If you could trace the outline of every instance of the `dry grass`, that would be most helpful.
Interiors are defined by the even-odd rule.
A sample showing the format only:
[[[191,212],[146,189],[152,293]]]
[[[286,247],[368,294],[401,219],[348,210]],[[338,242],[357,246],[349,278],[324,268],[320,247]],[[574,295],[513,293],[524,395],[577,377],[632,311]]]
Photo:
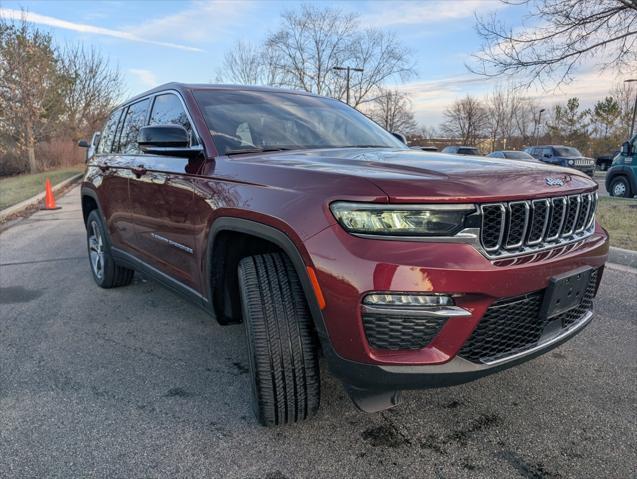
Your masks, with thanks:
[[[26,174],[4,178],[0,178],[0,210],[18,203],[44,191],[44,187],[46,178],[50,178],[52,186],[84,170],[84,164],[76,166],[53,170],[48,171],[31,175]]]
[[[602,226],[609,232],[611,245],[617,247],[634,250],[637,250],[637,200],[606,197],[600,197],[597,215],[597,219]]]

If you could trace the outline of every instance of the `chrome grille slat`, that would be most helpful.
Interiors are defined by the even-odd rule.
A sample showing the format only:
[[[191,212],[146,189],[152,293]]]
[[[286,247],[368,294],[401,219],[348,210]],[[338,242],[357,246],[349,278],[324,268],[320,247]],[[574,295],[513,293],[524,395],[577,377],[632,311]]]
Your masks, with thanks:
[[[570,196],[485,204],[480,206],[481,221],[480,240],[484,254],[492,259],[531,253],[552,248],[579,240],[593,233],[597,193],[584,193]]]

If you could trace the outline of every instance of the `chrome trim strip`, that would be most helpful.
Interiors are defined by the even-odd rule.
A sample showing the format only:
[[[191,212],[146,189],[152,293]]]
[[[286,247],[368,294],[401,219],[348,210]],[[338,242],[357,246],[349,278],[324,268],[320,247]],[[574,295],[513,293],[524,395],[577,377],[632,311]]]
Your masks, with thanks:
[[[566,205],[567,202],[565,197],[559,197],[555,198],[551,198],[551,224],[552,222],[552,218],[555,211],[555,206],[556,200],[560,200],[562,204],[562,213],[559,225],[556,234],[550,237],[547,236],[545,239],[547,241],[552,241],[558,239],[560,236],[561,231],[563,227],[567,208]]]
[[[480,230],[477,228],[465,228],[453,236],[411,236],[371,234],[359,233],[349,233],[355,236],[367,239],[386,240],[417,242],[452,243],[463,243],[470,244],[479,243],[478,239]]]
[[[561,237],[570,236],[575,233],[575,229],[579,213],[581,203],[581,199],[579,195],[572,195],[567,197],[568,210],[570,211],[571,205],[570,198],[576,198],[576,209],[572,226],[568,231],[564,231],[561,233]]]
[[[506,225],[506,209],[503,203],[492,203],[488,204],[484,204],[480,205],[481,221],[481,232],[480,237],[482,242],[482,231],[484,228],[484,208],[496,206],[500,208],[501,224],[500,231],[498,241],[496,246],[487,248],[483,243],[482,244],[483,249],[488,252],[497,251],[501,247],[503,239],[505,229]]]
[[[438,318],[461,317],[467,317],[471,316],[471,312],[457,306],[414,307],[400,307],[368,305],[363,304],[362,307],[363,314],[384,315],[392,315],[416,317],[429,317]]]
[[[550,203],[548,199],[541,199],[537,200],[532,201],[533,216],[535,216],[535,205],[538,203],[544,203],[546,208],[546,212],[543,225],[542,232],[538,239],[536,240],[526,242],[527,245],[532,246],[538,244],[542,242],[546,233],[549,218],[550,210]],[[533,217],[533,221],[536,219]]]
[[[351,210],[386,210],[390,211],[421,210],[425,211],[432,210],[461,211],[476,212],[476,204],[453,204],[433,203],[411,204],[389,203],[360,203],[344,201],[335,201],[330,204],[330,209],[333,207],[338,207],[342,205]]]
[[[599,193],[595,192],[591,194],[591,203],[592,211],[589,212],[590,216],[587,220],[586,228],[584,229],[589,229],[594,223],[598,202],[598,194]]]
[[[530,207],[528,201],[515,201],[507,204],[509,212],[509,216],[512,216],[511,206],[519,204],[523,204],[525,208],[525,216],[524,225],[520,241],[514,244],[510,244],[508,243],[511,230],[511,221],[509,217],[508,226],[507,240],[504,247],[508,249],[517,248],[521,246],[524,242],[526,238],[530,216]]]
[[[591,199],[592,195],[589,193],[584,194],[580,195],[580,198],[583,198],[584,196],[588,197],[588,202],[585,215],[583,213],[584,219],[580,228],[576,228],[575,233],[579,233],[585,229],[586,229],[588,216],[591,206]],[[579,216],[583,216],[581,211],[576,222],[576,227],[579,220]]]
[[[550,338],[550,339],[540,343],[533,347],[524,351],[494,361],[486,362],[482,363],[489,366],[494,366],[518,359],[542,349],[548,347],[554,343],[559,341],[566,337],[574,334],[588,324],[591,320],[593,316],[593,312],[589,310],[589,311],[585,313],[575,325],[567,329],[562,333]]]

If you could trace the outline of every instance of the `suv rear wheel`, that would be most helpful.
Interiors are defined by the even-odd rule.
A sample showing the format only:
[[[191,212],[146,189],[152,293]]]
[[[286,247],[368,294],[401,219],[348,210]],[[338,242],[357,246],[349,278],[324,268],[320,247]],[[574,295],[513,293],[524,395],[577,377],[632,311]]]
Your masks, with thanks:
[[[116,264],[112,257],[107,235],[100,215],[98,210],[93,210],[88,216],[86,225],[87,233],[87,242],[89,259],[94,280],[101,288],[110,288],[128,285],[133,280],[134,271]]]
[[[610,190],[609,192],[611,196],[618,197],[624,197],[629,198],[633,195],[631,191],[630,185],[626,177],[622,176],[618,176],[611,181]]]
[[[243,319],[246,329],[252,392],[252,407],[260,423],[267,426],[279,425],[303,420],[315,414],[320,403],[320,381],[316,338],[308,308],[299,279],[289,259],[282,253],[270,253],[245,258],[240,261],[238,270]]]

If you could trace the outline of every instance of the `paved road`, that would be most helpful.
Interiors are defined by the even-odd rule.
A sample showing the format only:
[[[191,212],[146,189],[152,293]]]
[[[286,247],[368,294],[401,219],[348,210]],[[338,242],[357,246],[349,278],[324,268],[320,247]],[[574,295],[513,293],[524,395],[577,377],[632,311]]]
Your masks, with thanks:
[[[86,257],[77,188],[61,200],[62,211],[38,213],[0,233],[0,477],[213,477],[246,478],[346,477],[442,477],[447,478],[512,477],[535,478],[635,477],[636,451],[637,276],[634,271],[607,268],[597,304],[597,318],[581,335],[545,356],[517,368],[466,385],[445,389],[406,393],[404,404],[389,412],[369,415],[356,411],[336,381],[324,375],[322,407],[313,421],[279,429],[262,429],[251,416],[247,401],[249,389],[242,326],[218,327],[201,311],[154,283],[140,278],[131,286],[115,290],[100,290],[92,282]]]

